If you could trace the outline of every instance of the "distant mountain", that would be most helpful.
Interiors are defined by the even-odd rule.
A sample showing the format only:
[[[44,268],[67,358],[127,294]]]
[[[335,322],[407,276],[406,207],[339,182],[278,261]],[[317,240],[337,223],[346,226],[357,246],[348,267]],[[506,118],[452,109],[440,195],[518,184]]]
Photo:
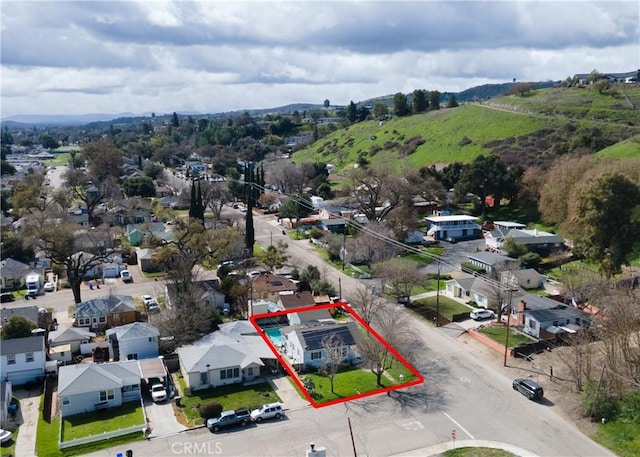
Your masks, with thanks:
[[[80,115],[16,115],[1,119],[2,125],[11,128],[29,127],[33,125],[66,126],[83,125],[115,121],[121,123],[127,123],[135,119],[150,117],[152,113],[137,114],[133,113],[106,114],[101,113]],[[247,109],[211,114],[207,114],[195,112],[176,112],[180,115],[205,116],[211,118],[223,118],[233,116],[240,116],[246,112],[253,116],[260,116],[270,113],[291,114],[297,110],[300,114],[325,108],[322,104],[297,103],[278,107],[258,109]],[[480,100],[484,100],[505,94],[515,83],[504,83],[502,84],[488,84],[467,89],[461,92],[455,93],[458,102],[466,102]],[[385,95],[357,102],[357,105],[373,106],[377,102],[382,102],[392,107],[394,95]],[[547,82],[534,82],[536,88],[545,88],[554,86],[559,82],[547,81]],[[441,103],[445,102],[452,93],[446,92],[441,95]],[[173,113],[155,113],[157,117],[169,116]],[[412,94],[407,94],[410,102]]]
[[[53,115],[16,115],[7,117],[2,119],[3,125],[11,126],[16,125],[28,126],[36,124],[40,125],[61,126],[83,125],[89,123],[99,121],[107,121],[118,118],[137,116],[136,114],[132,113],[109,114],[99,113],[92,113],[94,114],[74,115],[57,114]]]

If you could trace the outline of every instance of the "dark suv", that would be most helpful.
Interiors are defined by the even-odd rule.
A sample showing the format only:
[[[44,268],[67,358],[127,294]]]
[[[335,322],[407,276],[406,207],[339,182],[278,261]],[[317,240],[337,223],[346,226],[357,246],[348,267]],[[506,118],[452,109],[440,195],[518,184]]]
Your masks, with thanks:
[[[522,378],[518,378],[513,381],[512,385],[513,389],[518,391],[525,396],[530,400],[537,400],[543,397],[544,393],[543,389],[540,385],[535,382],[531,380]]]

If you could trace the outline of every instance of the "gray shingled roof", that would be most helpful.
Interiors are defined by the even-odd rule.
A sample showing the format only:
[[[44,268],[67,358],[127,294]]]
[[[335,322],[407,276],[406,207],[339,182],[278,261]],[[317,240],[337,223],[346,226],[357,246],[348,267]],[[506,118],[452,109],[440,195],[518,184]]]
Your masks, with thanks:
[[[87,318],[105,316],[112,313],[131,311],[135,311],[136,309],[131,296],[119,295],[110,295],[98,298],[76,304],[76,318]]]
[[[37,352],[44,349],[44,337],[40,335],[38,336],[34,336],[19,338],[3,339],[0,345],[0,355],[12,355],[30,352]]]
[[[101,390],[121,388],[126,385],[134,385],[140,382],[141,376],[138,361],[132,360],[128,361],[98,364],[81,364],[65,366],[60,367],[58,381],[58,396],[64,396],[95,392]]]
[[[147,323],[141,322],[134,322],[132,323],[115,327],[106,331],[107,335],[115,334],[119,342],[120,341],[134,338],[147,337],[155,337],[159,336],[159,332],[157,328]]]

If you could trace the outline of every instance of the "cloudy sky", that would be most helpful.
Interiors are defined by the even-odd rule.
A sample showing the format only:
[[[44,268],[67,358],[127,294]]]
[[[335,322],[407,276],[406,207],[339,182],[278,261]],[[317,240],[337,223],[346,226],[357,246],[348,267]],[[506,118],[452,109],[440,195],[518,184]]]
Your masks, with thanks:
[[[298,102],[343,104],[398,92],[408,93],[416,89],[458,91],[481,84],[517,80],[525,81],[556,80],[595,69],[605,72],[623,72],[640,68],[640,1],[578,1],[412,1],[198,1],[57,1],[1,0],[1,117],[18,114],[165,113],[176,111],[215,113],[239,109],[268,108]]]

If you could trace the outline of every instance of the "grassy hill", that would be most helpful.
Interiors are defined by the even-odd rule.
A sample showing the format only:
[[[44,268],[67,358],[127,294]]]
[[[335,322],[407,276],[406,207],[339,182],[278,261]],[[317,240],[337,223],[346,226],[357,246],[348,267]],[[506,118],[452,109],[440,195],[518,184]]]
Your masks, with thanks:
[[[631,154],[638,143],[627,139],[640,133],[640,85],[624,85],[614,93],[601,94],[589,88],[553,88],[536,90],[524,96],[515,95],[498,97],[481,104],[468,104],[458,107],[393,119],[380,123],[376,121],[365,121],[337,131],[294,154],[295,161],[332,163],[338,170],[356,162],[365,160],[371,163],[381,162],[399,168],[403,166],[419,167],[424,165],[471,161],[480,154],[499,153],[508,164],[516,162],[525,165],[544,164],[561,154],[572,152],[595,152],[621,143],[619,151],[607,154]]]

